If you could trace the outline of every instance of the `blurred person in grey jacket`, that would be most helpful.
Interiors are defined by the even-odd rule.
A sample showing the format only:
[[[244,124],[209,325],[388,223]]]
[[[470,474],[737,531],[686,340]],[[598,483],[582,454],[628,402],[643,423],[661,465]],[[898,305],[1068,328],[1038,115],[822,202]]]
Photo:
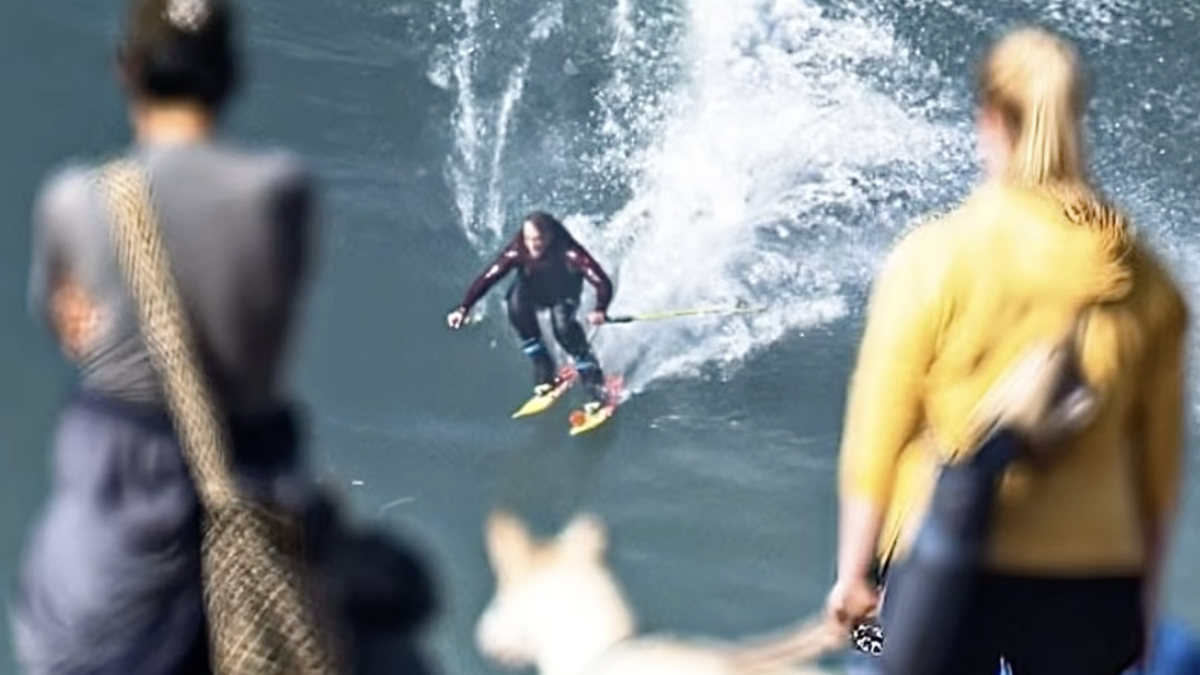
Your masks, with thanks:
[[[131,0],[118,54],[118,71],[128,103],[135,142],[126,151],[150,177],[154,207],[203,370],[229,434],[236,472],[254,494],[292,511],[305,521],[312,563],[324,571],[349,627],[350,651],[360,662],[383,641],[399,645],[387,673],[427,673],[411,637],[434,609],[433,585],[420,558],[381,535],[347,529],[303,465],[304,418],[285,387],[286,360],[310,271],[315,186],[302,160],[283,150],[248,150],[216,133],[220,117],[238,87],[240,72],[233,8],[222,0]],[[142,341],[137,314],[113,252],[108,211],[97,183],[98,166],[69,163],[50,174],[35,201],[30,308],[49,323],[66,355],[79,367],[79,383],[60,417],[52,443],[52,490],[24,551],[12,615],[18,661],[29,675],[162,675],[210,671],[200,568],[201,509],[160,388],[159,379]]]

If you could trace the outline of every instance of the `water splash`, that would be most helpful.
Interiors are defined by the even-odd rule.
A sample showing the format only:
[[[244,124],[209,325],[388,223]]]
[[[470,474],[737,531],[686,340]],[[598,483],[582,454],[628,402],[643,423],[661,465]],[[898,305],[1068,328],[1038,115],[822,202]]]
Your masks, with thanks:
[[[743,357],[792,333],[845,315],[848,287],[863,281],[896,231],[950,183],[933,166],[950,166],[966,146],[964,132],[927,120],[927,113],[948,103],[929,91],[937,91],[937,69],[915,57],[867,10],[842,11],[834,18],[812,0],[689,0],[681,5],[658,0],[617,0],[608,12],[609,71],[595,98],[590,127],[572,136],[565,120],[538,120],[543,137],[556,139],[557,147],[520,138],[513,158],[506,155],[509,125],[521,102],[538,36],[548,37],[549,16],[542,12],[524,47],[512,56],[505,88],[485,105],[478,95],[488,84],[472,67],[487,42],[480,31],[479,2],[463,1],[464,31],[445,62],[457,92],[455,154],[451,179],[468,237],[485,257],[503,234],[505,187],[521,153],[539,152],[539,173],[576,171],[577,184],[601,184],[611,200],[599,214],[565,210],[567,226],[609,267],[618,284],[614,313],[750,302],[771,307],[761,314],[605,328],[596,339],[603,362],[623,372],[634,391],[659,378],[691,375],[710,364],[736,365]],[[568,204],[579,201],[547,193],[534,200]]]
[[[1177,18],[1193,13],[1192,8],[1165,3],[1149,3],[1142,0],[1011,0],[1007,3],[965,2],[958,0],[880,0],[877,4],[880,11],[890,11],[894,17],[900,14],[924,18],[933,13],[949,15],[967,23],[975,34],[993,33],[1019,24],[1052,26],[1074,39],[1097,42],[1106,45],[1121,46],[1144,40],[1146,28],[1171,26],[1174,22],[1173,15]]]
[[[485,24],[481,0],[461,0],[460,5],[448,12],[447,20],[459,24],[459,35],[449,49],[438,50],[429,73],[430,80],[437,85],[455,91],[456,105],[452,121],[455,131],[449,175],[461,221],[470,240],[477,247],[487,246],[504,229],[502,164],[510,135],[513,117],[523,95],[532,56],[532,46],[545,41],[562,22],[562,2],[545,3],[530,21],[525,41],[529,46],[503,80],[505,85],[500,95],[491,101],[478,95],[479,82],[489,79],[486,67],[495,65],[487,49],[492,33],[503,32],[505,27],[492,15],[490,25]]]
[[[577,39],[563,39],[567,76],[538,67],[553,59],[554,35],[569,33],[576,14],[564,16],[561,2],[521,8],[532,15],[503,50],[479,0],[461,0],[459,38],[430,74],[456,91],[454,159],[450,176],[466,234],[484,258],[503,236],[515,204],[550,205],[614,275],[618,287],[613,313],[729,305],[738,301],[771,307],[762,314],[606,327],[595,340],[603,362],[624,372],[633,391],[661,378],[691,376],[711,366],[735,366],[748,355],[781,339],[845,316],[896,234],[921,213],[945,208],[974,180],[966,78],[958,71],[947,76],[895,34],[897,3],[806,0],[609,0],[606,27],[588,26],[579,33],[602,31],[603,84],[590,95],[587,122],[524,107],[527,86],[572,92],[572,76],[589,57]],[[1012,12],[1068,25],[1073,33],[1106,43],[1124,43],[1151,14],[1131,20],[1129,0],[1040,3],[1023,0]],[[966,1],[904,0],[912,11],[944,8],[980,34],[1014,18]],[[520,13],[509,3],[505,16]]]
[[[631,199],[611,217],[576,216],[568,221],[581,239],[620,271],[615,310],[622,313],[681,307],[730,305],[738,301],[770,306],[766,313],[721,319],[704,318],[604,329],[596,342],[611,366],[624,370],[633,390],[659,378],[691,374],[709,364],[731,364],[790,333],[840,318],[847,312],[847,286],[862,282],[874,267],[878,252],[931,194],[916,188],[935,178],[932,167],[966,147],[963,131],[927,121],[920,110],[907,109],[860,71],[889,62],[893,68],[929,74],[883,27],[864,14],[833,19],[811,2],[738,2],[692,0],[686,17],[685,72],[659,106],[657,118],[667,121],[638,158]]]

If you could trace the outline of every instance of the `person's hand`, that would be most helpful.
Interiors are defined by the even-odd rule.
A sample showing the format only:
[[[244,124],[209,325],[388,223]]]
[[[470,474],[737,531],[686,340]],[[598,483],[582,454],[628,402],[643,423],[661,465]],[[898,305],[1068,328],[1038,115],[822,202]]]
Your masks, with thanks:
[[[467,309],[460,307],[451,312],[447,317],[447,323],[450,328],[457,330],[464,324],[466,317]]]
[[[605,312],[593,311],[588,314],[588,321],[593,325],[601,325],[607,322],[607,317]]]
[[[878,590],[864,578],[855,579],[838,579],[827,596],[826,607],[826,617],[849,632],[857,624],[870,617],[876,610],[879,600]]]
[[[49,312],[63,352],[70,359],[79,360],[94,340],[99,328],[100,313],[80,284],[70,279],[62,279],[55,286],[49,298]]]

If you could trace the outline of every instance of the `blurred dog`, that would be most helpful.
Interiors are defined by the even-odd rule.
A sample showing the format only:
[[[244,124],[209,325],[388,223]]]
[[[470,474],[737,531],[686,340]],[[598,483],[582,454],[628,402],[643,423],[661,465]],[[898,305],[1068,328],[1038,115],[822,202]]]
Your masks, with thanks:
[[[554,540],[536,542],[524,524],[509,512],[492,512],[486,526],[487,553],[496,581],[496,592],[476,625],[476,646],[492,662],[512,668],[536,667],[539,675],[817,675],[827,673],[811,663],[823,654],[841,649],[847,644],[846,636],[820,619],[769,637],[734,643],[663,636],[636,636],[634,616],[606,562],[607,534],[599,519],[587,514],[576,516]]]

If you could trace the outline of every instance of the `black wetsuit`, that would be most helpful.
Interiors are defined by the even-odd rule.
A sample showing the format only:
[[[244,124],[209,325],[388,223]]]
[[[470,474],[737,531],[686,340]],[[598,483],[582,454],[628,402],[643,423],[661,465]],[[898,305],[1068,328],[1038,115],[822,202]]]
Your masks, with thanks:
[[[506,294],[508,318],[522,341],[522,350],[533,360],[536,384],[553,384],[556,374],[556,367],[543,342],[537,315],[539,309],[550,309],[555,338],[565,351],[573,357],[577,371],[593,397],[600,399],[603,394],[603,374],[591,350],[585,332],[576,317],[585,278],[594,288],[596,293],[595,312],[606,312],[613,294],[613,285],[606,273],[584,248],[572,240],[554,239],[540,257],[534,259],[526,249],[521,232],[518,232],[486,270],[468,288],[460,307],[467,311],[503,277],[515,269],[519,273]]]

